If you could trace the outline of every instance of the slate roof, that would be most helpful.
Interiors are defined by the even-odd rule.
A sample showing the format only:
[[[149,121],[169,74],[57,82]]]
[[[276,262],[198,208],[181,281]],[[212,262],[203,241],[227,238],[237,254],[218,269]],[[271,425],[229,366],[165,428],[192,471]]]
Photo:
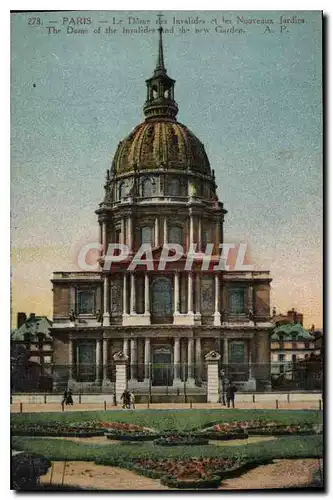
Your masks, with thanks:
[[[50,341],[54,340],[50,334],[49,331],[52,326],[52,322],[45,316],[35,316],[33,317],[29,317],[20,328],[16,330],[12,337],[12,340],[17,341],[24,341],[25,339],[24,335],[29,332],[31,335],[31,341],[38,341],[38,333],[42,333],[45,335],[44,340]]]
[[[288,340],[293,341],[296,334],[296,340],[303,340],[314,341],[314,337],[299,323],[294,324],[284,324],[279,326],[274,329],[271,338],[273,340],[280,341],[280,335],[283,335],[283,342]]]

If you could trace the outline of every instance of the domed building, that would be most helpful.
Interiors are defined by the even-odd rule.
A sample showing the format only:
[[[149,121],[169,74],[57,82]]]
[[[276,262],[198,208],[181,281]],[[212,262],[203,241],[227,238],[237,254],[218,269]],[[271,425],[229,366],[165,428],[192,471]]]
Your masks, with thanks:
[[[241,390],[264,390],[270,387],[270,279],[268,272],[213,269],[212,264],[220,262],[225,210],[217,195],[217,185],[203,144],[186,126],[177,121],[178,105],[175,100],[175,81],[167,75],[163,56],[162,31],[160,27],[158,61],[152,77],[146,80],[147,95],[143,110],[146,118],[119,144],[106,178],[104,199],[97,210],[102,252],[99,272],[53,273],[54,310],[52,334],[54,338],[54,387],[63,387],[67,384],[75,390],[88,390],[112,392],[115,378],[114,354],[122,350],[129,358],[129,386],[144,394],[148,387],[170,394],[184,385],[201,395],[205,390],[206,376],[205,355],[214,349],[221,354],[220,366]],[[181,245],[185,254],[162,269],[159,264],[163,247],[167,245]],[[110,244],[127,245],[128,257],[109,267],[105,258]],[[143,243],[152,247],[150,266],[139,265],[133,268],[130,264]],[[203,262],[207,244],[211,244],[212,254],[210,265],[204,266]],[[188,252],[194,245],[197,253],[190,268],[186,264]]]

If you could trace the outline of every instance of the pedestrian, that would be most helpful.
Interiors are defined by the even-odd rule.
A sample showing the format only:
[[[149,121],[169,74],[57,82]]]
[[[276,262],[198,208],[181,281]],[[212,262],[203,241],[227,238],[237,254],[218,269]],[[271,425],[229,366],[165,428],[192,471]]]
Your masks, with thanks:
[[[225,396],[226,392],[227,382],[228,382],[225,374],[225,370],[223,368],[220,373],[221,377],[221,381],[222,397],[222,403],[225,407],[226,405],[226,400]]]
[[[233,385],[231,381],[229,381],[229,382],[226,389],[227,407],[230,408],[230,401],[232,404],[232,408],[236,407],[235,406],[234,402],[235,398],[235,393],[237,392],[237,388]]]
[[[130,401],[129,394],[129,393],[127,389],[125,389],[121,397],[121,398],[123,401],[122,409],[129,408]]]
[[[66,403],[67,405],[66,400],[67,402],[68,393],[66,389],[64,392],[63,399],[61,404],[62,406]]]
[[[71,389],[70,389],[67,394],[67,396],[66,405],[70,405],[73,406],[73,400],[72,393]]]
[[[131,391],[130,394],[130,408],[135,409],[135,396],[134,391]]]

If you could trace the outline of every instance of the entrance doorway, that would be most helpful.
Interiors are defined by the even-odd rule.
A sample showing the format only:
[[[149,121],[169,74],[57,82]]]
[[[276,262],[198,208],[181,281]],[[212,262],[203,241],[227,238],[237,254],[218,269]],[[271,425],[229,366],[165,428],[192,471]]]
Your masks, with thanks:
[[[165,347],[162,347],[153,349],[152,357],[153,361],[152,366],[152,386],[172,386],[173,380],[173,374],[172,355],[171,348]]]

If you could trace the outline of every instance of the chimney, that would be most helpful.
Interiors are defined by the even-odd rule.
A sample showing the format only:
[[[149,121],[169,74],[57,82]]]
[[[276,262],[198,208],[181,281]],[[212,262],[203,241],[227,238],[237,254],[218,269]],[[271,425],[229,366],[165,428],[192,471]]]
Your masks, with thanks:
[[[26,313],[22,312],[18,312],[17,315],[17,329],[19,329],[25,322],[27,318]]]
[[[29,319],[34,320],[36,315],[34,314],[36,313],[30,313]]]

